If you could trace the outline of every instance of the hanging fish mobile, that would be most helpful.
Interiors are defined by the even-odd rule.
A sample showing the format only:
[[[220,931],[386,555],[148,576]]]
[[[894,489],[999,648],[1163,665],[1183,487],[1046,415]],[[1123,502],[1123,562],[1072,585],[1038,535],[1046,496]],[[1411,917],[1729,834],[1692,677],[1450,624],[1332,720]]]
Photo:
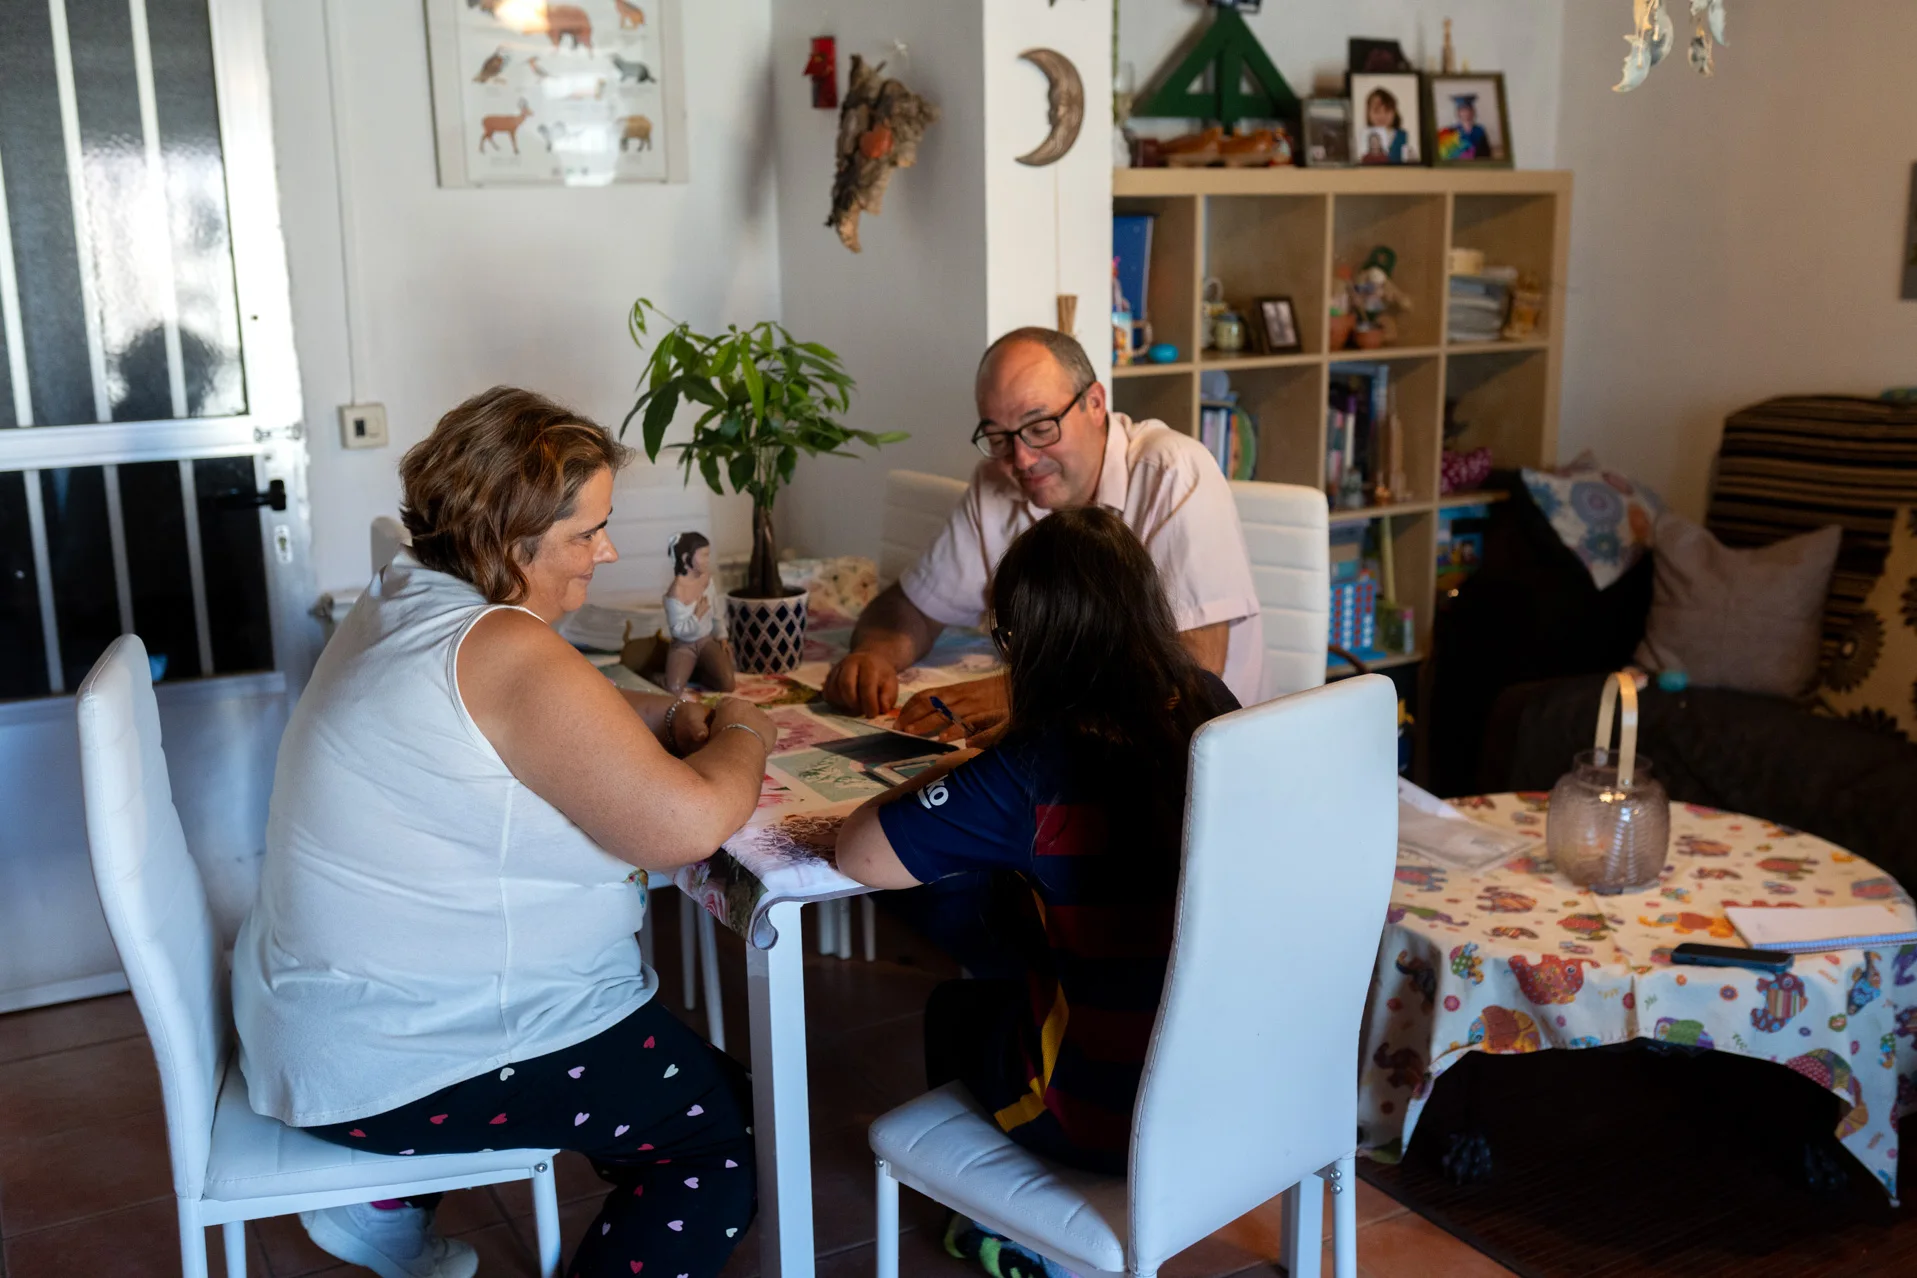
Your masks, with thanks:
[[[1635,30],[1625,39],[1630,47],[1625,59],[1623,77],[1614,88],[1617,93],[1629,92],[1640,86],[1651,72],[1673,49],[1676,43],[1676,26],[1670,9],[1683,0],[1635,0]],[[1716,46],[1726,44],[1726,0],[1690,0],[1694,31],[1689,46],[1689,59],[1693,67],[1705,77],[1714,74],[1714,55]]]

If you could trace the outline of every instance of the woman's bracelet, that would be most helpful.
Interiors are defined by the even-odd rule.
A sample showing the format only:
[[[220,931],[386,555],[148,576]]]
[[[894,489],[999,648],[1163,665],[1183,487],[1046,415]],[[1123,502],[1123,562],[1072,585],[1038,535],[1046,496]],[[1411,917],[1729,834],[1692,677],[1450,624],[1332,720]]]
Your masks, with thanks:
[[[752,734],[769,755],[770,749],[762,735],[758,733],[756,729],[747,724],[735,722],[723,725],[721,731],[735,729],[747,731]]]
[[[673,752],[673,741],[672,730],[674,718],[681,706],[685,704],[684,699],[675,699],[666,711],[662,721],[661,732],[665,745],[669,752]]]

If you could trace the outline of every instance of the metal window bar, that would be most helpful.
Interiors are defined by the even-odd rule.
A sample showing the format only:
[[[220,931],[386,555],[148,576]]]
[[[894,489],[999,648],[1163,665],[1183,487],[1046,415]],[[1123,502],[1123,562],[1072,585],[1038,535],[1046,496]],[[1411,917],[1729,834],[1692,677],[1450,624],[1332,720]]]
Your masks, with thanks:
[[[50,693],[57,695],[66,691],[54,599],[50,557],[41,490],[41,471],[28,469],[24,474],[30,533]]]
[[[150,233],[149,251],[159,276],[162,325],[173,417],[186,418],[188,411],[180,330],[178,295],[169,230],[170,225],[147,16],[146,0],[128,0],[134,61],[148,188],[145,199],[152,211],[146,220]]]
[[[112,415],[108,391],[103,344],[102,311],[97,278],[98,262],[92,239],[74,72],[69,39],[65,0],[48,0],[55,72],[81,290],[85,334],[96,422],[110,422]]]

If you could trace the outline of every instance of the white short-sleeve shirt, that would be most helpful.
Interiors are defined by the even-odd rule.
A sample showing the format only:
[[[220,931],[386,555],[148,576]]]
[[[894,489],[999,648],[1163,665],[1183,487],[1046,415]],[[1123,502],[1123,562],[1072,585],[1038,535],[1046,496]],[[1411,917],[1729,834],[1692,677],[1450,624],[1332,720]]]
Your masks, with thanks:
[[[1264,648],[1261,617],[1246,544],[1230,488],[1215,459],[1199,442],[1156,421],[1136,422],[1117,412],[1110,414],[1104,457],[1094,501],[1118,514],[1140,539],[1156,562],[1181,632],[1230,622],[1223,680],[1243,705],[1259,702]],[[986,459],[977,467],[967,492],[940,535],[899,583],[907,598],[925,615],[942,624],[976,626],[984,619],[990,575],[1012,540],[1049,512],[1029,504],[1015,478],[1003,464]]]

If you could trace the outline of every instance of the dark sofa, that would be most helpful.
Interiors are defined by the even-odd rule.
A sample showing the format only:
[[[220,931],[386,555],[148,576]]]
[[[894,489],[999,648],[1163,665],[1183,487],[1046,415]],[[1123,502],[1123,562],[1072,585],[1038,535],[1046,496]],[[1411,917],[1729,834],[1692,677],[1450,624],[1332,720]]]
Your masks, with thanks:
[[[1435,620],[1429,761],[1432,785],[1441,794],[1550,789],[1577,751],[1592,747],[1603,675],[1630,663],[1649,610],[1654,563],[1648,557],[1602,592],[1530,499],[1516,473],[1500,473],[1493,484],[1509,496],[1493,507],[1481,569],[1441,606]],[[1743,812],[1816,834],[1868,858],[1917,892],[1917,746],[1859,724],[1815,714],[1808,704],[1716,688],[1664,693],[1653,686],[1641,696],[1640,744],[1674,799]],[[1826,621],[1826,649],[1833,652],[1881,567],[1895,506],[1917,503],[1917,411],[1858,400],[1823,398],[1770,401],[1730,418],[1707,523],[1728,544],[1759,544],[1832,522],[1844,524],[1845,537]],[[1869,480],[1852,481],[1829,463],[1847,457]]]

